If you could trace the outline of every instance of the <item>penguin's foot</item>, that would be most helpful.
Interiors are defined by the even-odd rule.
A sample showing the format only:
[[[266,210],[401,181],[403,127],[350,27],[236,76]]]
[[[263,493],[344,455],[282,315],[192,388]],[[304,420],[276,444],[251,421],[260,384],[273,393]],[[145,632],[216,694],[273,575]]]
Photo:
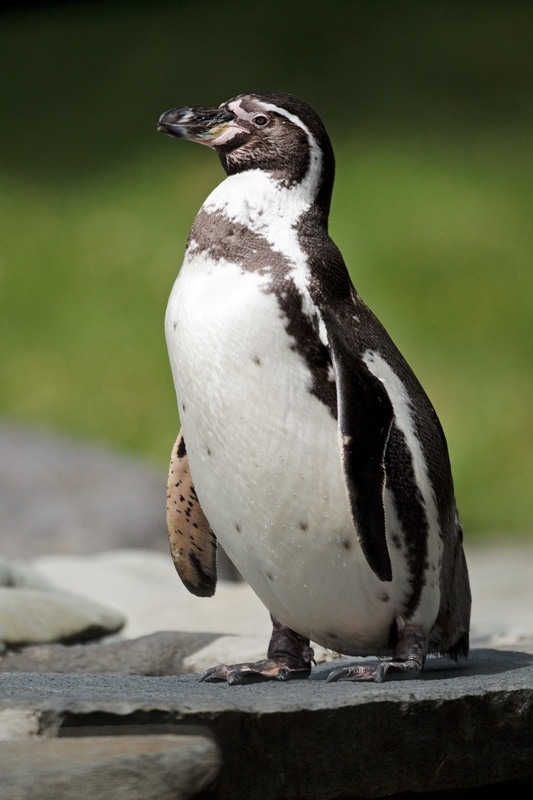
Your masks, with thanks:
[[[356,664],[334,669],[327,677],[327,682],[346,681],[373,681],[380,683],[384,681],[389,670],[407,673],[411,677],[421,672],[423,668],[428,648],[428,641],[426,633],[419,625],[406,625],[400,634],[394,650],[393,659],[389,661],[383,661],[376,665],[364,665]]]
[[[307,678],[310,673],[310,664],[300,663],[295,665],[294,660],[289,658],[267,659],[261,661],[231,665],[221,665],[208,669],[199,680],[207,682],[218,682],[225,681],[231,685],[247,684],[271,680],[286,681],[292,679]]]
[[[334,669],[327,677],[327,682],[348,681],[374,681],[379,684],[384,681],[388,670],[393,670],[415,674],[421,671],[423,663],[413,660],[408,661],[385,661],[381,662],[377,665],[365,666],[367,665],[350,665]]]
[[[207,682],[216,682],[225,681],[231,685],[246,684],[269,680],[286,681],[292,679],[303,679],[309,676],[314,655],[309,640],[284,625],[271,615],[273,630],[268,649],[267,659],[261,661],[231,665],[220,665],[207,670],[199,680]]]

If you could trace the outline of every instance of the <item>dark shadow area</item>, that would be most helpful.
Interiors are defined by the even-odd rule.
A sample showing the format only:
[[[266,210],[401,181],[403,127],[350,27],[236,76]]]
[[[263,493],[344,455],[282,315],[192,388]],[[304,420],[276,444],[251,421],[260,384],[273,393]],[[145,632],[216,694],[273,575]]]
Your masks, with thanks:
[[[500,783],[460,789],[453,789],[431,792],[405,792],[386,795],[389,800],[420,800],[424,798],[431,800],[488,800],[506,800],[510,797],[522,797],[533,790],[533,772],[530,776]],[[334,800],[366,800],[366,798],[351,795],[337,798]],[[206,800],[210,797],[209,793],[204,792],[196,796],[198,800]]]
[[[356,129],[387,132],[429,130],[452,134],[474,127],[530,127],[533,115],[533,63],[530,37],[533,24],[533,6],[522,2],[492,3],[452,0],[433,5],[417,0],[408,3],[334,2],[326,4],[309,0],[252,5],[236,0],[220,14],[220,6],[210,0],[171,2],[9,3],[1,14],[0,51],[2,98],[0,167],[4,170],[27,173],[38,179],[57,179],[86,174],[118,162],[128,163],[137,151],[164,146],[154,134],[158,116],[171,105],[214,105],[242,91],[286,90],[303,96],[317,109],[336,138]]]

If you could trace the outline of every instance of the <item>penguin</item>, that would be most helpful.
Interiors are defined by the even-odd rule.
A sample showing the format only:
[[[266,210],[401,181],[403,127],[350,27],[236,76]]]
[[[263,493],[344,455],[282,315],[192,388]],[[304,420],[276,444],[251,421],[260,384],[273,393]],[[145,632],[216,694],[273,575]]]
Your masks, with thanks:
[[[172,559],[185,586],[197,596],[212,596],[215,590],[217,540],[270,613],[273,627],[266,660],[213,666],[200,680],[233,684],[309,677],[313,660],[311,641],[346,656],[377,656],[377,663],[356,662],[331,670],[328,681],[383,681],[387,676],[418,675],[429,653],[456,659],[468,656],[471,595],[446,440],[439,419],[425,391],[379,321],[355,290],[340,252],[327,232],[335,169],[333,148],[321,119],[307,103],[287,93],[241,94],[216,108],[176,107],[160,115],[158,131],[205,145],[215,150],[227,175],[203,203],[188,237],[183,263],[170,295],[165,318],[166,338],[182,427],[172,451],[168,484],[167,522]]]

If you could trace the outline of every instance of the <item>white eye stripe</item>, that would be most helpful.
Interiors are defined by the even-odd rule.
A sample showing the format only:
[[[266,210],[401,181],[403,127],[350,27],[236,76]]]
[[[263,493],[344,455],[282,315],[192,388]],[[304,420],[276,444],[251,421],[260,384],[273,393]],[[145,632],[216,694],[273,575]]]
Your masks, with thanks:
[[[294,124],[301,128],[307,135],[312,149],[318,148],[315,138],[307,126],[295,115],[283,108],[267,102],[257,101],[257,108],[250,112],[244,110],[241,104],[243,100],[237,100],[230,103],[228,107],[230,110],[237,114],[237,116],[248,121],[253,121],[253,117],[262,111],[272,111],[286,118]]]
[[[308,139],[310,151],[310,165],[306,179],[311,183],[317,182],[318,180],[322,164],[322,152],[314,136],[310,130],[300,118],[285,109],[269,103],[261,102],[259,105],[261,109],[274,112],[286,118],[305,132]]]
[[[269,103],[261,102],[257,105],[259,105],[261,109],[272,111],[286,118],[299,127],[307,134],[311,143],[317,145],[314,137],[308,127],[302,122],[300,118],[285,109]],[[257,109],[256,111],[253,113],[257,113]]]
[[[253,117],[264,111],[272,111],[286,118],[299,127],[314,141],[314,139],[308,127],[295,115],[285,109],[270,103],[260,101],[256,101],[257,107],[252,111],[247,111],[242,108],[242,100],[237,100],[230,103],[228,108],[235,113],[242,119],[249,121],[253,121]]]

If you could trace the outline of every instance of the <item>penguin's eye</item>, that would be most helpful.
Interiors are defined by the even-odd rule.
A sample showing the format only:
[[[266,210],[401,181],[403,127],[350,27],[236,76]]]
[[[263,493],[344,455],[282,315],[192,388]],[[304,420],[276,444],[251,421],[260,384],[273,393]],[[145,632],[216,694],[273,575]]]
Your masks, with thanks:
[[[261,113],[258,113],[252,117],[252,122],[258,127],[263,127],[267,124],[269,120],[267,116]]]

